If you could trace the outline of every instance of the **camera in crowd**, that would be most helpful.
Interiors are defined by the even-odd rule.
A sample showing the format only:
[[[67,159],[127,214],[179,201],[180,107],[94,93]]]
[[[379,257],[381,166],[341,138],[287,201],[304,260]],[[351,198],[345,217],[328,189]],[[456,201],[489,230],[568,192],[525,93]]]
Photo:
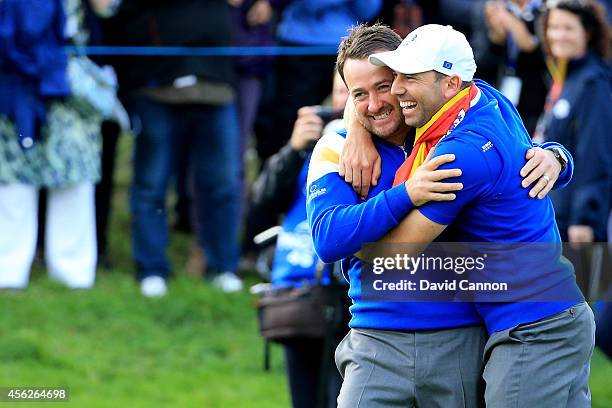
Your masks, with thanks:
[[[342,117],[342,111],[338,111],[334,110],[331,106],[321,105],[312,106],[318,116],[326,123],[327,123],[335,119],[338,119]]]

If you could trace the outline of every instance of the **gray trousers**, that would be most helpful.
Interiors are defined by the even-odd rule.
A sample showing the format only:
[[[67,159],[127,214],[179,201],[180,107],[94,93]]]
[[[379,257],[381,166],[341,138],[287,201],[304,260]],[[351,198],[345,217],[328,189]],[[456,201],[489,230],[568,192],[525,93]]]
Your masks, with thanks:
[[[560,313],[536,322],[521,325],[493,334],[486,343],[484,377],[486,384],[485,398],[487,408],[520,408],[524,407],[553,408],[579,408],[592,406],[589,388],[590,362],[594,346],[595,325],[592,311],[586,303],[581,303]]]
[[[479,326],[444,330],[407,332],[365,329],[352,329],[338,346],[335,356],[337,366],[344,380],[338,399],[338,407],[343,408],[413,407],[434,408],[471,408],[484,406],[481,374],[483,366],[482,358],[486,335],[484,328]]]

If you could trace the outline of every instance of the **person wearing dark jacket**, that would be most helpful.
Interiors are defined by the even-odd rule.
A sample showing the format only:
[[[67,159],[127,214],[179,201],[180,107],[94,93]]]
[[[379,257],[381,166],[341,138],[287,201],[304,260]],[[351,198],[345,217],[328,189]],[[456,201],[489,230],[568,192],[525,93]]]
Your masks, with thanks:
[[[584,3],[561,1],[555,7],[546,11],[543,17],[544,48],[549,57],[553,83],[548,97],[546,109],[536,131],[536,136],[561,143],[570,151],[575,161],[575,169],[572,183],[565,189],[552,192],[551,197],[555,207],[556,218],[563,241],[576,242],[606,241],[606,230],[612,196],[612,123],[609,115],[612,104],[612,75],[604,60],[607,52],[609,33],[601,7],[590,1]]]
[[[207,276],[214,285],[227,292],[239,291],[243,285],[236,275],[238,256],[239,193],[240,189],[238,157],[239,151],[239,133],[236,115],[232,60],[228,57],[207,58],[190,56],[168,57],[130,57],[116,60],[121,87],[134,124],[142,128],[135,141],[133,177],[130,202],[132,215],[133,253],[143,296],[163,296],[166,292],[166,280],[171,269],[165,250],[168,244],[165,201],[168,183],[173,171],[176,151],[182,146],[188,146],[189,156],[188,166],[193,181],[195,226],[198,242],[204,249],[208,263]],[[225,0],[204,1],[194,0],[169,1],[165,0],[125,0],[112,22],[114,42],[119,45],[150,46],[227,46],[231,44],[230,8]]]
[[[250,139],[262,93],[263,82],[270,72],[273,65],[273,57],[261,55],[246,55],[235,57],[234,62],[235,67],[238,99],[237,103],[239,115],[240,131],[240,152],[243,156]],[[249,47],[274,46],[274,10],[278,7],[274,1],[264,0],[227,0],[232,7],[232,22],[233,42],[235,46]],[[243,191],[242,197],[243,201],[246,196]]]
[[[88,44],[88,32],[83,16],[84,0],[2,0],[0,7],[0,288],[22,288],[27,285],[36,250],[38,226],[44,226],[44,248],[45,262],[50,276],[69,287],[89,288],[95,283],[96,251],[94,185],[100,176],[100,131],[101,109],[83,95],[84,91],[94,93],[98,89],[89,71],[83,69],[83,58],[67,55],[64,47],[70,44],[80,46]],[[46,198],[40,202],[46,204],[45,223],[38,221],[40,191],[47,190]],[[93,7],[105,8],[104,1],[89,0]],[[96,94],[97,101],[105,99]]]
[[[485,2],[484,12],[489,42],[486,55],[495,60],[498,71],[497,83],[501,92],[515,104],[529,134],[533,134],[539,117],[542,112],[547,92],[546,73],[546,64],[539,40],[535,34],[542,8],[542,2],[538,0],[520,0],[506,1],[497,0]]]
[[[333,69],[334,57],[330,55],[282,55],[275,59],[273,73],[265,88],[254,126],[257,139],[256,147],[258,155],[262,162],[278,151],[290,138],[298,109],[303,106],[316,105],[328,95],[332,85],[332,78],[327,75],[320,75],[321,72],[329,72]],[[275,9],[282,9],[276,32],[276,40],[279,46],[288,47],[312,46],[317,47],[337,47],[349,28],[354,25],[375,18],[381,8],[382,0],[274,0]],[[251,238],[257,232],[270,226],[273,221],[265,215],[256,220],[253,216],[253,210],[249,209],[243,249],[243,253],[247,254],[255,249],[251,244]]]
[[[259,129],[265,137],[258,141],[257,151],[262,160],[267,158],[278,150],[290,137],[297,110],[300,106],[317,104],[326,97],[332,86],[331,78],[326,75],[314,75],[313,73],[329,72],[333,67],[334,57],[329,55],[304,55],[300,56],[283,56],[276,59],[275,77],[276,89],[271,108],[273,120],[266,124],[261,123]],[[378,0],[295,0],[288,2],[283,10],[276,32],[279,45],[290,47],[297,46],[330,46],[337,47],[349,28],[354,25],[374,18],[380,10],[382,1]]]
[[[574,156],[575,164],[573,181],[565,190],[558,190],[551,193],[557,220],[562,239],[574,244],[566,253],[575,265],[580,266],[586,271],[592,269],[590,249],[579,244],[606,241],[606,230],[611,207],[612,191],[612,123],[609,116],[612,103],[612,77],[609,66],[605,63],[610,38],[603,8],[594,2],[571,2],[563,0],[547,10],[543,17],[543,46],[552,59],[550,65],[553,81],[544,115],[539,122],[537,136],[563,143]],[[605,352],[612,356],[612,309],[609,303],[602,303],[596,330],[596,344]]]

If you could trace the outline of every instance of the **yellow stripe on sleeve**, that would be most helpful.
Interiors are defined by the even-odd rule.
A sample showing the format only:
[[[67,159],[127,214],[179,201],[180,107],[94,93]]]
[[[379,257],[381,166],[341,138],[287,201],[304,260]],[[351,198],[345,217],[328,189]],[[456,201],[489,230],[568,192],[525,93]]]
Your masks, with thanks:
[[[322,147],[318,152],[318,154],[316,158],[317,161],[322,162],[326,161],[335,164],[339,164],[339,154],[335,151],[333,150],[329,147]]]

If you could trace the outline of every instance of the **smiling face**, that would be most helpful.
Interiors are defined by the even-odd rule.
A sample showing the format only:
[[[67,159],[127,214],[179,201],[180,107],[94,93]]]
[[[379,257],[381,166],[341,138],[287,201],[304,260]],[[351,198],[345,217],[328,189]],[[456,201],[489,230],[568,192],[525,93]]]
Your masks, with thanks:
[[[399,100],[406,125],[416,127],[421,127],[426,124],[437,111],[450,99],[445,91],[447,87],[446,83],[450,77],[439,78],[433,70],[427,72],[407,75],[398,73],[394,74],[395,78],[393,82],[391,91]]]
[[[577,15],[562,9],[552,9],[548,17],[548,23],[546,33],[547,38],[552,55],[556,58],[561,59],[576,59],[580,58],[586,54],[588,41],[587,33],[581,23],[580,19]]]
[[[391,87],[393,80],[393,73],[389,68],[373,66],[367,59],[348,59],[344,66],[344,77],[354,104],[357,116],[366,129],[372,133],[395,144],[403,144],[408,130],[401,115],[398,100],[391,93]]]

